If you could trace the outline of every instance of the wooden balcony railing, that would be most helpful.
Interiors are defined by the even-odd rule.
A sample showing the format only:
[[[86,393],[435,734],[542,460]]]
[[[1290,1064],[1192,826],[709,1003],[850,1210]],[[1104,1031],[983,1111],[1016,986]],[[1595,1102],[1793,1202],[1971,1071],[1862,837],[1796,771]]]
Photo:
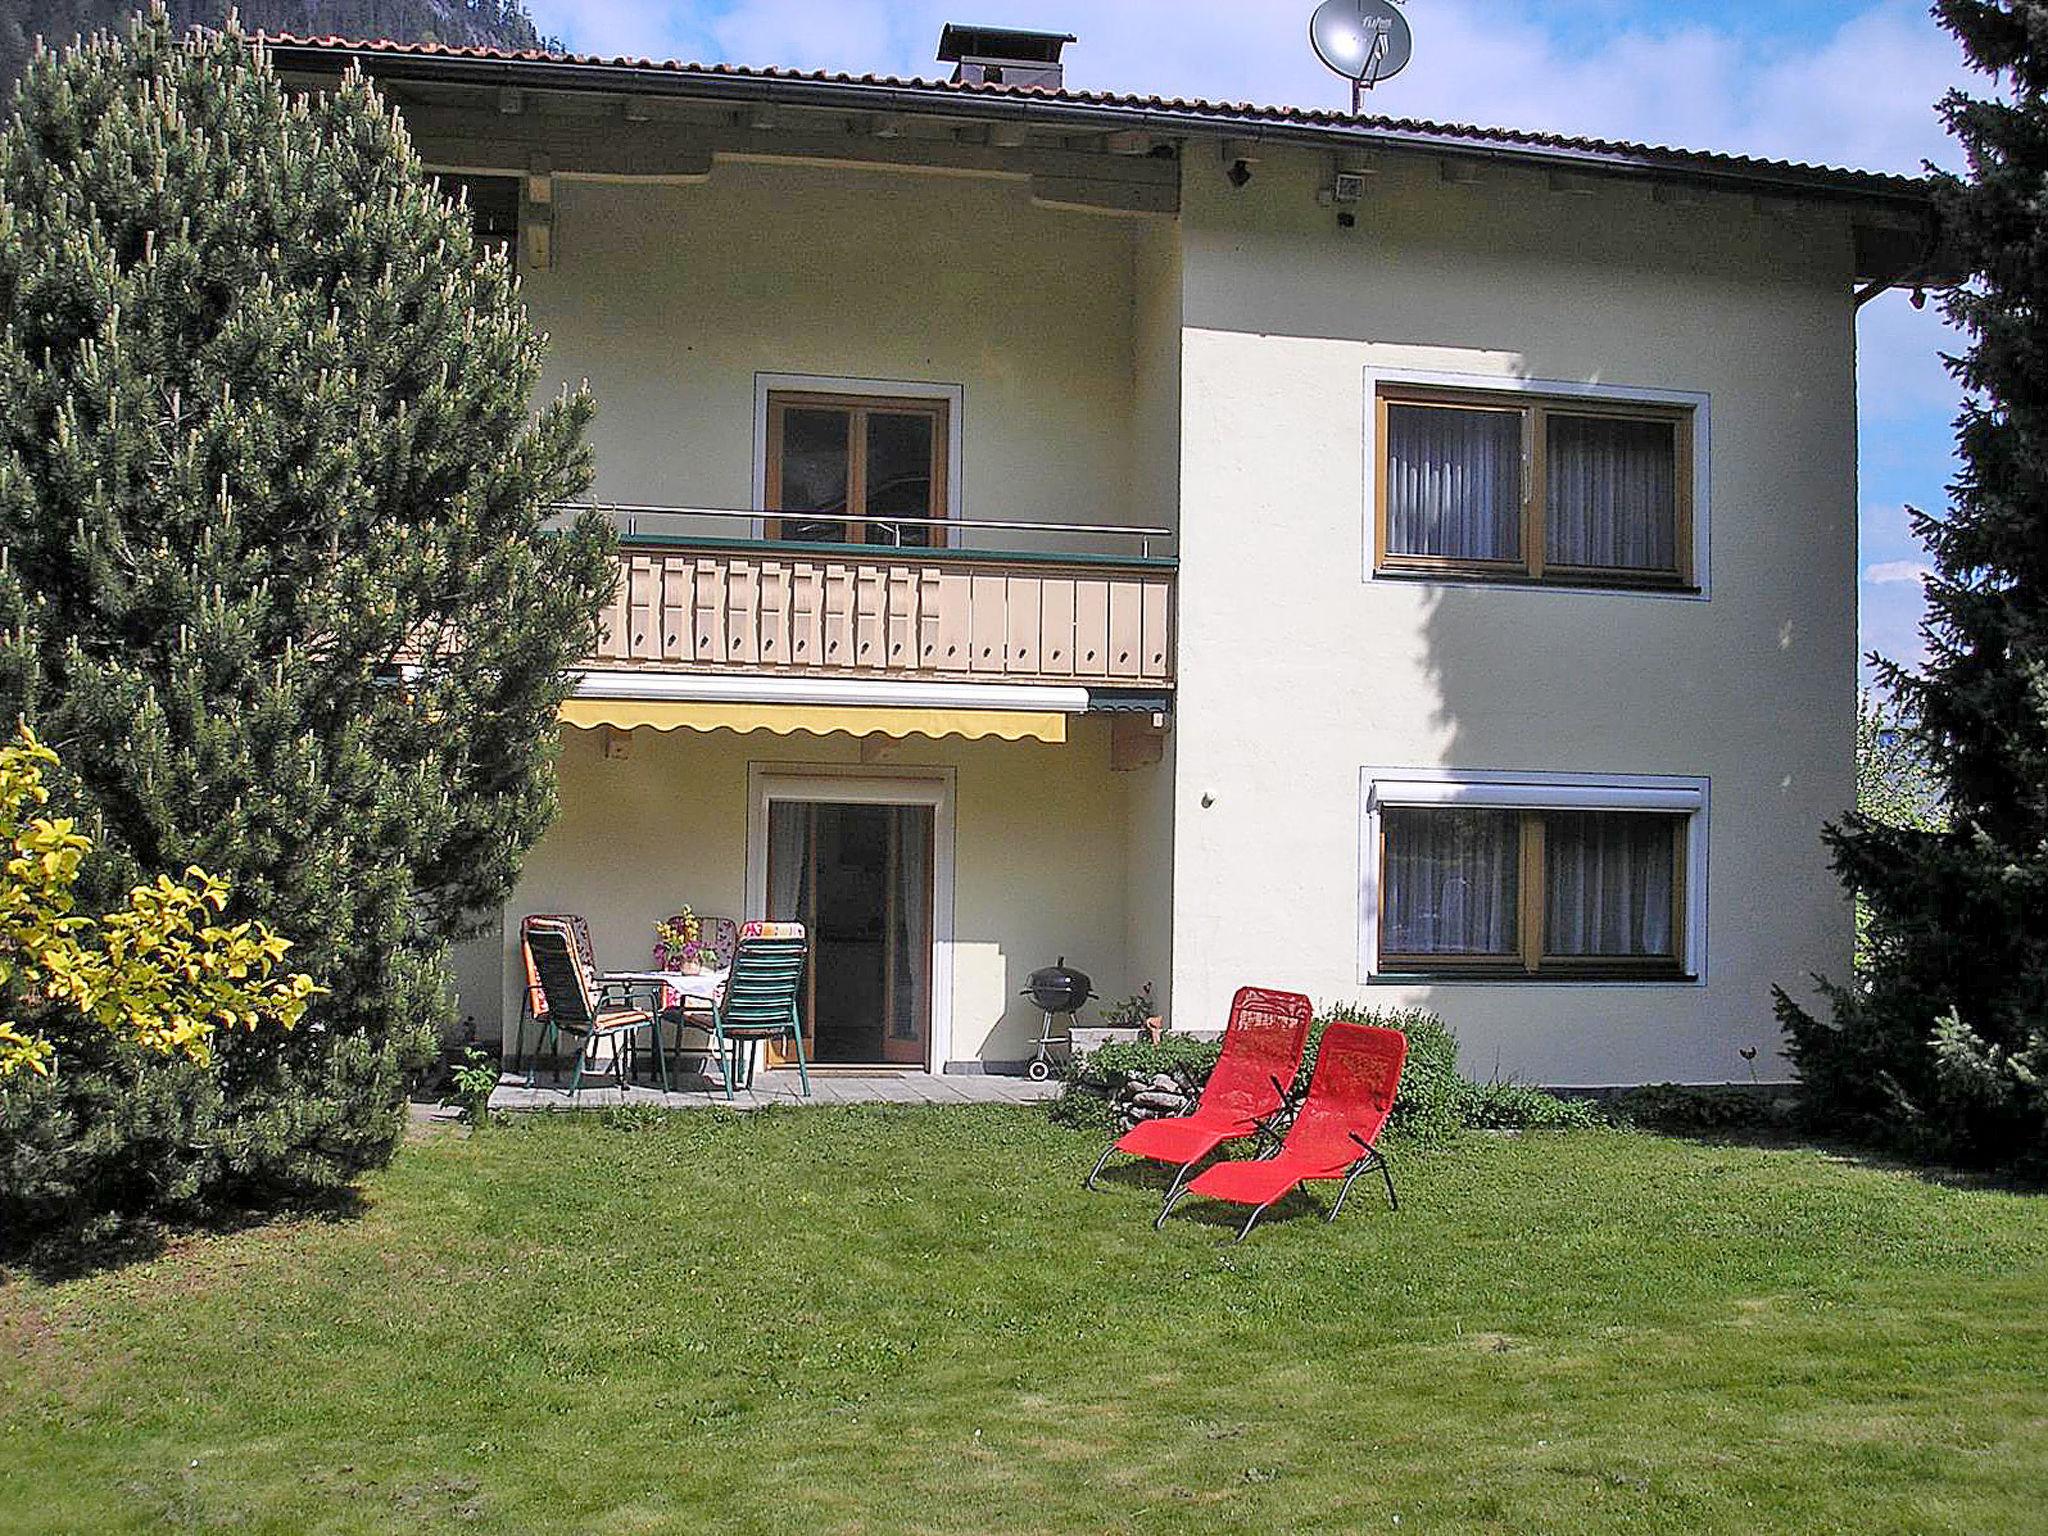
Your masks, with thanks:
[[[894,676],[910,679],[1144,686],[1172,684],[1175,561],[1159,557],[937,550],[670,536],[654,538],[628,531],[620,549],[621,576],[593,663],[602,668],[782,675]]]

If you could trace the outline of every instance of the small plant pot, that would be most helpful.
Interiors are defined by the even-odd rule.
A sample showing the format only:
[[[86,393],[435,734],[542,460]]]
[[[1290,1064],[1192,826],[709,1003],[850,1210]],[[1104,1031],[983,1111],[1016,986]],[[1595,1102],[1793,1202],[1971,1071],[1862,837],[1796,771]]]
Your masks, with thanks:
[[[1145,1038],[1149,1044],[1156,1046],[1160,1043],[1165,1029],[1164,1016],[1154,1015],[1144,1019],[1142,1027]]]

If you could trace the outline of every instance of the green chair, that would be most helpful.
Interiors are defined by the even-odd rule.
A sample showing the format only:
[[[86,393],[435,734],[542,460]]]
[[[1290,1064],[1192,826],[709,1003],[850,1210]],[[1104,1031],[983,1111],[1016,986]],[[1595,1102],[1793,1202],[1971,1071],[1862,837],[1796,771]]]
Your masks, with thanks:
[[[710,1028],[728,1101],[734,1097],[734,1086],[751,1087],[753,1075],[751,1044],[787,1038],[793,1043],[804,1097],[810,1096],[800,1008],[808,950],[807,936],[802,924],[753,921],[742,926],[730,976],[711,1012]]]
[[[605,1005],[580,955],[570,928],[542,921],[533,925],[524,936],[530,965],[545,1001],[549,1028],[560,1036],[568,1036],[577,1043],[576,1065],[569,1091],[572,1101],[579,1091],[590,1044],[603,1038],[613,1043],[612,1072],[622,1091],[629,1087],[628,1056],[636,1036],[643,1031],[651,1034],[663,1091],[669,1088],[665,1057],[654,1013],[646,1009]]]

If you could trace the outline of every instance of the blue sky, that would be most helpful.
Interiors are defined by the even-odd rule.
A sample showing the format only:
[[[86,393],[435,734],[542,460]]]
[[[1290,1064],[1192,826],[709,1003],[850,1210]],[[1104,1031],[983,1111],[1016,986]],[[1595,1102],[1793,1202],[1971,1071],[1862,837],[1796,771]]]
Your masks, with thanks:
[[[1372,108],[1394,114],[1626,138],[1882,170],[1917,172],[1924,161],[1953,162],[1931,103],[1964,77],[1956,45],[1932,23],[1921,0],[1792,0],[1745,6],[1718,0],[1406,0],[1417,46],[1410,70],[1380,89]],[[1069,80],[1079,86],[1318,106],[1343,105],[1344,85],[1319,67],[1305,44],[1309,0],[562,0],[532,0],[536,21],[574,50],[905,74],[931,74],[939,25],[954,20],[1065,30],[1081,38],[1069,52]],[[1906,504],[1939,509],[1953,468],[1951,424],[1958,398],[1938,355],[1955,344],[1932,304],[1917,312],[1898,294],[1867,305],[1859,322],[1861,603],[1864,648],[1916,659],[1922,552],[1906,526]]]

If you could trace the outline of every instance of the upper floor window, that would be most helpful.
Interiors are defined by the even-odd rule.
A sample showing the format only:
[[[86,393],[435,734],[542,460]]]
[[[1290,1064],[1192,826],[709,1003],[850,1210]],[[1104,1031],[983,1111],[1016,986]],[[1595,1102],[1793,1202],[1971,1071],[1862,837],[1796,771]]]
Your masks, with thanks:
[[[1377,395],[1376,571],[1580,585],[1691,588],[1693,414],[1685,407],[1595,399],[1384,385]]]
[[[945,398],[893,398],[776,390],[767,396],[765,495],[769,537],[802,541],[916,547],[943,547],[945,529],[933,525],[948,516],[949,400]]]

